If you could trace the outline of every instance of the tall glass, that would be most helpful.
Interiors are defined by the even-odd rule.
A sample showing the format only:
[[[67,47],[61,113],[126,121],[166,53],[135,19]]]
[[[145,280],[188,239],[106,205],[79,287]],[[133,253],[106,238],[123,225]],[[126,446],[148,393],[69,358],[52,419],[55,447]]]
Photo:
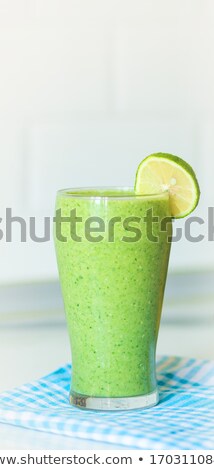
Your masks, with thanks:
[[[103,410],[128,409],[149,407],[158,403],[155,360],[156,348],[170,249],[171,224],[168,192],[154,195],[138,196],[129,188],[64,189],[57,193],[55,227],[55,242],[59,273],[69,333],[72,356],[72,376],[70,398],[71,404],[84,408]]]

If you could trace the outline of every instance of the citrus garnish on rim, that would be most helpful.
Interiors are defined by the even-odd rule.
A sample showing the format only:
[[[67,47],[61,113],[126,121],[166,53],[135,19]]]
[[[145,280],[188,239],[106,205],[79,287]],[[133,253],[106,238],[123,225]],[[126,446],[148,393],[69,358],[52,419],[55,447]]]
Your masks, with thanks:
[[[190,165],[181,158],[167,153],[157,153],[149,155],[140,164],[137,171],[135,185],[135,193],[138,195],[153,194],[160,193],[167,190],[169,194],[171,214],[173,218],[181,218],[190,214],[197,206],[200,196],[200,188],[194,171]]]

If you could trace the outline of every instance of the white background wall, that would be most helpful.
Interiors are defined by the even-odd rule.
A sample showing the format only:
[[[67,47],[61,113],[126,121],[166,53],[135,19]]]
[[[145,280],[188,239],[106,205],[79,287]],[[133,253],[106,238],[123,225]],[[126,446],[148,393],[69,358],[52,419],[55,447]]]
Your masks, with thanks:
[[[0,217],[4,218],[5,207],[12,207],[14,214],[27,217],[36,215],[42,233],[42,217],[53,214],[55,193],[58,188],[87,185],[133,185],[136,166],[143,157],[155,151],[168,151],[182,156],[192,164],[198,173],[202,191],[201,202],[196,214],[206,218],[208,204],[213,206],[214,140],[214,27],[214,4],[211,0],[20,0],[0,0]],[[20,243],[18,228],[13,243],[5,243],[4,239],[0,241],[0,282],[53,278],[57,276],[53,244]],[[205,268],[214,266],[214,242],[194,244],[183,241],[172,247],[171,269]]]

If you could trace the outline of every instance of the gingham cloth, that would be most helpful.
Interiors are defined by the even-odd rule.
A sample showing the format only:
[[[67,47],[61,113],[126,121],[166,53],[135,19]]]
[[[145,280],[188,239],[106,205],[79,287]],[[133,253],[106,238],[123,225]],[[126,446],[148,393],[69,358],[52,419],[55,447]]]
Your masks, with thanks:
[[[39,380],[4,393],[0,395],[0,422],[23,427],[63,435],[122,445],[130,449],[214,449],[214,362],[201,360],[162,356],[158,359],[157,366],[160,395],[160,403],[155,407],[143,410],[107,412],[80,410],[69,405],[68,398],[70,383],[71,366],[67,365]]]

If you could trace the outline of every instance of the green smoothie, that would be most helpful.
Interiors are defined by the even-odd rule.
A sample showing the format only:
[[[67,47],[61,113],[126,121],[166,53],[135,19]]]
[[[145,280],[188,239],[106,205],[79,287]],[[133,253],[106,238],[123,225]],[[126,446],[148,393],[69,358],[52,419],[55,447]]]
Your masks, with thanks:
[[[167,240],[171,233],[171,223],[160,225],[164,218],[170,216],[169,197],[167,191],[157,195],[143,196],[136,196],[131,189],[99,189],[95,190],[66,190],[58,192],[56,208],[62,217],[76,217],[76,225],[67,220],[61,223],[60,229],[55,227],[55,242],[60,279],[68,326],[72,355],[72,376],[71,393],[93,397],[135,397],[149,394],[156,391],[155,355],[170,249],[170,244]],[[154,222],[148,231],[148,210],[160,221]]]

